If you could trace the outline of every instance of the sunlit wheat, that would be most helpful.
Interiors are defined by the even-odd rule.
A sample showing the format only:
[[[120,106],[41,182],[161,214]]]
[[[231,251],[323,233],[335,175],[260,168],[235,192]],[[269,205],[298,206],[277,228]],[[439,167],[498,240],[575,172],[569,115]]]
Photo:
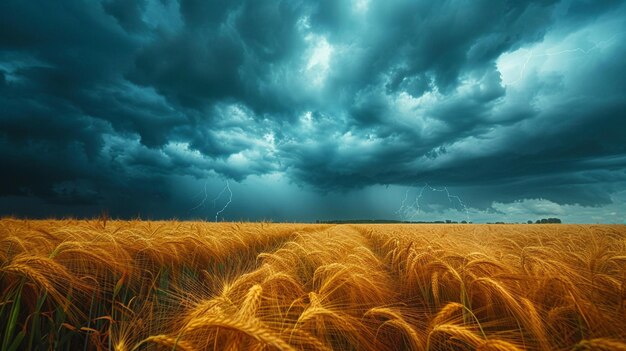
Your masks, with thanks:
[[[91,220],[20,220],[9,218],[0,219],[0,346],[2,350],[37,349],[74,350],[377,350],[626,350],[626,226],[589,225],[341,225],[124,221],[103,219]]]

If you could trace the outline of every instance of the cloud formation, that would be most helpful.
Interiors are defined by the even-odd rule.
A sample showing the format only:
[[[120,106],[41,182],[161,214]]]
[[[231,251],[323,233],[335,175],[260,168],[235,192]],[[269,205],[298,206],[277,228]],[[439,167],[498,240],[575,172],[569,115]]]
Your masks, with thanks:
[[[320,195],[358,191],[378,186],[410,186],[420,182],[457,187],[478,211],[499,210],[506,204],[546,201],[557,206],[597,206],[615,204],[615,193],[626,189],[626,62],[626,5],[619,1],[435,1],[217,1],[189,0],[20,1],[10,0],[0,3],[0,157],[6,170],[0,176],[0,199],[7,214],[18,197],[36,201],[42,213],[56,214],[59,208],[107,208],[123,216],[149,212],[157,216],[185,216],[185,210],[176,210],[178,186],[206,178],[229,179],[262,187],[250,179],[278,176],[291,188]],[[255,219],[259,214],[253,209],[239,216]]]

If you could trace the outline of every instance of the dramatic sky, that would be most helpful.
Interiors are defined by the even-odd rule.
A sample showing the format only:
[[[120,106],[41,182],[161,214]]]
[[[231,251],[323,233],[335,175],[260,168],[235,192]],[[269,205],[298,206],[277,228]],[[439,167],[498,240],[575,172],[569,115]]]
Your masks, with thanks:
[[[626,223],[626,2],[609,0],[517,1],[344,0],[304,1],[220,0],[43,0],[1,0],[0,13],[0,215],[33,216],[95,216],[105,208],[114,217],[303,221],[357,218],[434,220],[511,221],[556,217],[568,222]]]

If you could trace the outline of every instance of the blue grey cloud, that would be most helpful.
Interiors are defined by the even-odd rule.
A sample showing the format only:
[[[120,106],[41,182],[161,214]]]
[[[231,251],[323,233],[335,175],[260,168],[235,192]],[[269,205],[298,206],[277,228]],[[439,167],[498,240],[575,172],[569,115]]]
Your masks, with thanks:
[[[318,194],[310,219],[325,215],[322,198],[361,192],[380,186],[410,186],[421,182],[457,188],[477,211],[499,211],[504,208],[529,209],[533,206],[505,206],[516,201],[544,201],[571,209],[612,205],[626,187],[626,63],[626,5],[619,1],[405,1],[208,1],[192,0],[10,1],[0,3],[0,157],[7,169],[0,177],[0,209],[3,213],[48,214],[86,214],[105,208],[123,217],[142,213],[160,217],[187,216],[178,187],[206,179],[230,179],[251,186],[251,194],[264,187],[251,179],[278,176],[290,191]],[[256,218],[267,215],[253,209],[240,210],[237,218]],[[32,210],[12,209],[11,202],[33,202]],[[362,201],[346,201],[356,207],[344,214],[358,216]],[[375,215],[363,208],[363,216]]]

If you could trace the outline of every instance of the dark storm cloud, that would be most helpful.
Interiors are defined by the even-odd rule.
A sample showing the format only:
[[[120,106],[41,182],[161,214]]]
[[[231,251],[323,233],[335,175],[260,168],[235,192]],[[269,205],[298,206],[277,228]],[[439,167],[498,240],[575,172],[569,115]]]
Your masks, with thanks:
[[[626,7],[621,1],[364,1],[216,1],[182,0],[25,2],[8,0],[0,3],[0,156],[6,169],[0,177],[0,196],[25,196],[63,205],[104,206],[127,215],[139,212],[142,198],[147,209],[174,201],[176,182],[182,177],[221,177],[242,181],[253,175],[281,174],[289,181],[321,193],[359,189],[373,185],[409,185],[422,181],[463,188],[475,207],[489,208],[493,201],[512,202],[521,199],[544,198],[563,204],[597,205],[611,203],[611,193],[623,190],[626,179],[626,66],[621,58],[626,57]]]

